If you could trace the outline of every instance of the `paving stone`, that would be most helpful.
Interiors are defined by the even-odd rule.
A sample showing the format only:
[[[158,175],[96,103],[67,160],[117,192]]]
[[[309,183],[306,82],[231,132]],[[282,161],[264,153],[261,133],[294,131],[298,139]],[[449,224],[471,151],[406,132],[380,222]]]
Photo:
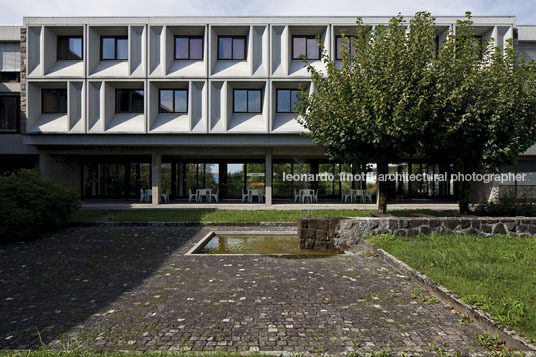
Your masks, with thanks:
[[[474,324],[461,325],[445,304],[427,304],[411,298],[414,286],[408,279],[399,275],[377,258],[362,255],[298,258],[263,256],[188,256],[183,255],[209,231],[204,227],[149,227],[78,227],[62,230],[31,242],[0,246],[0,349],[27,348],[36,349],[41,347],[37,330],[50,349],[59,349],[67,343],[96,351],[116,350],[209,351],[285,351],[301,353],[345,355],[350,352],[362,353],[387,347],[393,352],[428,351],[431,344],[462,352],[478,351],[473,334],[484,332]],[[225,227],[212,229],[242,230],[246,228]]]

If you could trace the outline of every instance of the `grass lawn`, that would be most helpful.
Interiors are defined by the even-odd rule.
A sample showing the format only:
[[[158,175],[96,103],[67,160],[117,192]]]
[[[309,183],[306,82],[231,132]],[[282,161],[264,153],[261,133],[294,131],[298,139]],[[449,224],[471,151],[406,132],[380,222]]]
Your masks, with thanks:
[[[379,236],[367,238],[370,242],[392,254],[414,268],[420,271],[458,295],[467,303],[478,306],[493,315],[500,325],[509,325],[536,342],[536,239],[504,236],[494,237],[465,236],[460,235],[434,235],[430,236],[408,237]]]
[[[369,217],[374,211],[352,210],[263,210],[256,211],[252,210],[226,210],[204,209],[144,209],[142,210],[119,211],[105,210],[80,210],[72,219],[73,222],[95,222],[99,221],[118,222],[233,222],[248,222],[252,223],[263,222],[296,222],[299,217],[309,216],[309,217],[332,216],[355,217]],[[407,217],[413,214],[418,213],[439,216],[451,215],[447,212],[427,210],[401,210],[388,212],[396,217]]]
[[[132,352],[106,352],[98,353],[81,350],[71,351],[60,351],[62,352],[48,351],[42,351],[7,352],[0,352],[0,357],[61,357],[122,357],[137,356],[160,357],[171,357],[175,356],[186,357],[243,357],[244,353],[222,352],[198,352],[194,353],[184,352],[145,352],[141,353],[136,351]],[[273,355],[258,353],[248,353],[248,356],[255,357],[264,357],[273,356]]]

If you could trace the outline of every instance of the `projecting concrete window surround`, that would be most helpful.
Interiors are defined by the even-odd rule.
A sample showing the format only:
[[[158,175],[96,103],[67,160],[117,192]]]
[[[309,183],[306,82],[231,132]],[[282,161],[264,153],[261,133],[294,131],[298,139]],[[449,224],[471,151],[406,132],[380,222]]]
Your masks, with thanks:
[[[188,113],[188,89],[159,89],[159,113]]]
[[[246,60],[247,56],[247,36],[218,36],[218,60]]]
[[[203,60],[203,36],[175,36],[175,60]]]

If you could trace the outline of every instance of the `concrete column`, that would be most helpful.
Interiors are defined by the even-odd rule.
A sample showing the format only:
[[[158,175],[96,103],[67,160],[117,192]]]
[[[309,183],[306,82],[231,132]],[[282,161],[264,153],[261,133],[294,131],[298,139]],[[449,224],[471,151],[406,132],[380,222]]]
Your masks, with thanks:
[[[160,193],[161,169],[161,156],[158,151],[154,150],[152,153],[151,169],[152,175],[151,179],[152,185],[152,205],[158,205],[160,198]]]
[[[265,155],[265,191],[266,199],[265,203],[268,205],[272,205],[272,149],[270,148],[266,148]]]

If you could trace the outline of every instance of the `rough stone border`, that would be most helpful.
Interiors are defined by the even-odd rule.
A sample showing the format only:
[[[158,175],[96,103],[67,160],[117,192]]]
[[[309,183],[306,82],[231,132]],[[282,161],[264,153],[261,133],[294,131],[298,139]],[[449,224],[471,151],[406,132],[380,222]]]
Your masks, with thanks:
[[[413,281],[442,300],[443,302],[451,305],[468,316],[473,320],[478,322],[489,334],[497,335],[509,345],[521,351],[530,352],[532,356],[536,350],[536,346],[526,337],[514,330],[506,327],[498,328],[497,323],[490,314],[477,307],[465,303],[458,296],[451,292],[445,287],[437,283],[427,276],[412,268],[408,265],[382,249],[375,246],[363,239],[362,243],[366,248],[378,254],[378,257],[395,269],[407,276]]]
[[[69,222],[64,226],[71,227],[91,227],[95,226],[110,227],[122,227],[165,226],[175,226],[179,227],[188,226],[201,226],[205,227],[218,226],[241,227],[297,227],[297,222]]]

